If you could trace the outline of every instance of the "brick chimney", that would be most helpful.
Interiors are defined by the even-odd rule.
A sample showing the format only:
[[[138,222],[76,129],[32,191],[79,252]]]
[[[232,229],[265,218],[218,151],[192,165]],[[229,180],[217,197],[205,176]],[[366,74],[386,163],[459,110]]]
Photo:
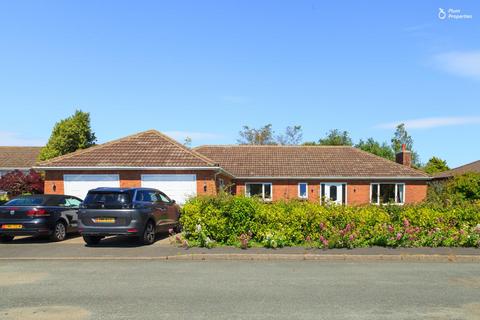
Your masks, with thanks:
[[[403,165],[410,167],[411,167],[412,163],[412,156],[410,151],[406,150],[406,145],[404,144],[402,144],[402,148],[401,152],[397,153],[396,156],[396,162]]]

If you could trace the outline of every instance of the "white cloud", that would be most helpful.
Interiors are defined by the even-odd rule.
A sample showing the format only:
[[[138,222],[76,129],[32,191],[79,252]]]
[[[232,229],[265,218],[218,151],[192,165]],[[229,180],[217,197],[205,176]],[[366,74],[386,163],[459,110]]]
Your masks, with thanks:
[[[451,52],[439,54],[434,57],[434,61],[437,67],[455,75],[470,77],[480,79],[480,51],[471,51],[467,52]]]
[[[0,131],[0,146],[41,146],[45,145],[46,141],[47,140],[37,138],[35,137],[25,137],[19,134],[14,132],[10,132]]]
[[[171,137],[180,142],[183,142],[187,137],[191,138],[194,143],[197,141],[208,140],[212,140],[221,138],[223,136],[216,134],[212,133],[200,132],[178,131],[166,131],[165,134]]]
[[[390,129],[394,129],[398,124],[404,123],[407,129],[424,129],[440,127],[449,126],[453,126],[473,124],[480,124],[480,116],[474,116],[472,117],[434,117],[430,118],[414,119],[402,121],[386,123],[380,124],[376,126],[379,128]]]

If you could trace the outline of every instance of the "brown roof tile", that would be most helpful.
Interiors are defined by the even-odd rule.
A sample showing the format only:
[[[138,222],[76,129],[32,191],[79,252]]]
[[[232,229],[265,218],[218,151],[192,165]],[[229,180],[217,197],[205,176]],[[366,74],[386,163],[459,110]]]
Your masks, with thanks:
[[[214,163],[201,154],[189,149],[167,136],[155,130],[150,130],[81,150],[62,156],[39,163],[37,167],[41,168],[50,167],[156,167],[215,167]]]
[[[201,146],[193,149],[219,164],[223,168],[237,177],[356,177],[390,177],[429,178],[427,174],[417,170],[368,153],[353,147],[337,146],[254,146],[238,145],[224,146]]]
[[[480,160],[473,162],[453,169],[439,173],[435,174],[433,178],[447,178],[452,177],[456,175],[460,175],[469,172],[473,172],[480,173]]]
[[[33,167],[35,164],[40,151],[42,147],[34,147],[0,146],[0,168],[12,169],[29,168]]]

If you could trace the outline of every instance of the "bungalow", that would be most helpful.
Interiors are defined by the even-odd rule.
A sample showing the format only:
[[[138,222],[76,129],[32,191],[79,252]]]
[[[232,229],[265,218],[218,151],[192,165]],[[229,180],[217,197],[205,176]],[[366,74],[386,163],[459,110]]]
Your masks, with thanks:
[[[41,149],[41,147],[29,147],[7,146],[0,146],[0,176],[2,176],[10,171],[19,170],[23,172],[27,172],[34,166],[36,162]]]
[[[466,164],[462,166],[449,170],[439,173],[435,174],[433,177],[434,180],[442,180],[451,178],[457,175],[461,175],[461,174],[473,172],[478,173],[480,173],[480,160],[474,162]]]
[[[160,189],[181,204],[191,195],[215,195],[222,186],[233,186],[232,193],[261,197],[266,201],[285,199],[304,199],[310,201],[320,201],[325,200],[341,204],[359,204],[392,202],[401,204],[419,202],[425,199],[430,176],[411,167],[411,154],[405,150],[397,156],[397,163],[384,159],[352,147],[280,146],[205,146],[189,149],[154,129],[39,163],[37,168],[45,171],[45,193],[65,193],[83,198],[89,189],[97,187],[154,187]]]
[[[250,196],[257,195],[267,201],[283,199],[302,199],[316,202],[323,201],[355,205],[374,203],[417,203],[422,201],[426,198],[427,190],[427,183],[431,178],[426,174],[411,167],[411,152],[404,150],[397,155],[397,163],[382,158],[353,147],[345,146],[272,146],[230,145],[224,146],[215,145],[199,147],[194,150],[211,159],[234,176],[235,193]]]

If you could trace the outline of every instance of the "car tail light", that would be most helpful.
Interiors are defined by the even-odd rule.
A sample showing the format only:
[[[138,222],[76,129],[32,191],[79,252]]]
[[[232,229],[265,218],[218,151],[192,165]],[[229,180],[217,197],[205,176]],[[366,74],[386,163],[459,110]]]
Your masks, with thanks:
[[[38,217],[49,216],[50,214],[44,209],[32,209],[27,211],[27,216],[34,217]]]
[[[129,229],[126,231],[130,233],[134,233],[138,232],[138,230],[134,228],[130,229]]]

